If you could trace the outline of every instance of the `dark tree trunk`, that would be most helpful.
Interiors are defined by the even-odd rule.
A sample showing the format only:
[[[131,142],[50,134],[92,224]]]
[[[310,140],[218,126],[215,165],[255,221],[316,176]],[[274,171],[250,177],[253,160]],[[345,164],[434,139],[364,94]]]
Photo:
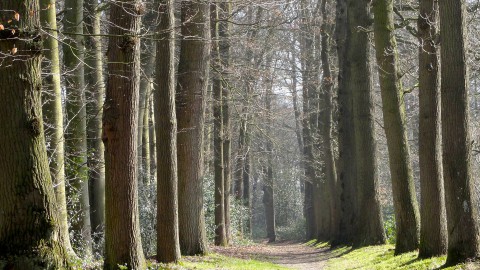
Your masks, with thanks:
[[[349,16],[348,16],[350,36],[347,56],[350,60],[349,85],[353,101],[353,111],[355,142],[356,182],[356,198],[355,209],[357,216],[355,227],[354,246],[363,246],[384,244],[386,240],[379,198],[379,193],[376,148],[375,138],[374,111],[375,106],[373,97],[372,78],[372,70],[370,58],[370,46],[368,33],[358,28],[368,29],[371,27],[370,10],[372,4],[368,1],[349,0],[348,4]]]
[[[188,0],[181,3],[181,20],[182,24],[181,29],[182,34],[176,98],[176,109],[178,125],[178,171],[179,221],[180,244],[182,255],[198,255],[205,254],[207,249],[203,203],[203,178],[202,149],[205,104],[204,99],[206,95],[209,63],[209,51],[207,39],[209,35],[209,7],[207,3]]]
[[[421,0],[418,22],[418,29],[420,45],[419,53],[419,150],[421,205],[420,209],[421,221],[419,257],[424,258],[445,254],[447,247],[447,226],[442,168],[441,147],[440,91],[439,62],[436,43],[438,15],[438,2],[434,0]]]
[[[110,5],[110,17],[111,23],[108,47],[108,68],[109,72],[104,109],[102,138],[105,145],[106,175],[106,190],[105,203],[106,207],[105,248],[105,269],[117,269],[119,265],[125,265],[131,269],[144,269],[145,261],[142,249],[140,233],[138,202],[137,148],[138,111],[139,107],[140,51],[139,39],[132,36],[139,33],[140,27],[141,11],[137,0],[123,1],[119,5]]]
[[[480,253],[478,214],[478,206],[474,198],[476,183],[472,176],[471,167],[471,148],[472,144],[469,127],[469,109],[468,86],[469,80],[467,62],[467,40],[465,30],[466,16],[465,1],[443,0],[439,2],[440,18],[440,30],[442,34],[441,55],[441,110],[443,157],[443,171],[445,184],[446,206],[448,233],[447,265],[452,265],[479,257]]]
[[[339,220],[339,227],[338,232],[332,241],[332,246],[347,244],[351,244],[353,239],[353,229],[355,222],[355,216],[354,200],[355,202],[354,181],[356,176],[355,151],[355,140],[354,135],[352,94],[348,85],[350,60],[345,56],[349,46],[350,32],[348,28],[347,0],[337,0],[336,17],[336,30],[335,34],[337,43],[337,51],[339,67],[338,82],[338,105],[339,109],[338,128],[338,136],[339,154],[337,172],[337,200]]]

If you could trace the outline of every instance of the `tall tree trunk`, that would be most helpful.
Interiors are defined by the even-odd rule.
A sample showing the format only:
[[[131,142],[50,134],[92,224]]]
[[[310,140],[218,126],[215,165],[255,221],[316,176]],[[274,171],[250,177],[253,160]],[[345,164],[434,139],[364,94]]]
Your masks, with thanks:
[[[453,265],[480,256],[478,213],[478,209],[474,198],[476,182],[472,177],[471,166],[471,148],[472,144],[469,127],[469,109],[468,86],[469,82],[466,51],[468,47],[465,29],[466,18],[465,1],[441,0],[439,4],[440,16],[440,31],[442,35],[441,58],[441,107],[443,158],[443,167],[445,186],[448,239],[447,265]]]
[[[353,239],[353,230],[355,222],[355,214],[354,205],[355,197],[354,186],[356,175],[354,127],[353,122],[352,94],[348,85],[350,60],[345,56],[349,46],[350,32],[348,27],[347,0],[337,0],[336,15],[336,30],[335,34],[339,67],[338,80],[338,105],[339,109],[338,128],[338,135],[339,155],[337,171],[338,182],[337,187],[337,200],[339,220],[339,225],[338,232],[332,241],[332,246],[347,244],[351,244]]]
[[[320,97],[320,108],[322,109],[321,116],[319,120],[320,125],[318,130],[322,133],[323,141],[321,155],[324,160],[326,185],[325,186],[329,206],[330,206],[329,212],[330,216],[328,220],[330,221],[328,235],[330,240],[338,233],[339,219],[337,209],[338,205],[336,199],[337,194],[336,189],[337,181],[336,166],[335,161],[333,131],[333,115],[334,111],[333,98],[333,82],[334,82],[330,60],[330,38],[333,27],[327,13],[327,5],[329,9],[332,1],[322,0],[321,8],[323,20],[321,28],[321,51],[320,55],[321,59],[323,76],[322,85],[322,91]]]
[[[86,61],[91,69],[88,69],[89,75],[87,78],[90,100],[87,104],[87,112],[91,117],[88,123],[88,149],[91,154],[88,159],[89,175],[90,214],[93,238],[97,245],[100,244],[104,231],[105,221],[105,173],[104,146],[102,140],[102,128],[103,102],[105,90],[103,67],[104,58],[102,49],[101,28],[101,17],[102,13],[99,9],[99,5],[97,0],[89,0],[85,3],[88,14],[86,21],[86,27],[88,34],[92,34],[87,43],[88,47]]]
[[[302,132],[304,145],[303,154],[305,169],[305,186],[304,213],[306,220],[306,239],[312,239],[316,237],[316,223],[314,209],[315,172],[314,157],[314,139],[316,121],[314,120],[315,116],[315,104],[316,94],[315,92],[316,86],[313,82],[314,78],[314,35],[308,21],[308,14],[302,14],[302,24],[306,32],[301,38],[301,45],[302,77],[303,83],[302,87],[303,97],[303,121],[302,119],[303,128]],[[305,13],[307,8],[304,2],[302,9]]]
[[[384,244],[386,240],[379,198],[379,192],[375,136],[374,113],[374,104],[372,82],[372,69],[370,59],[370,46],[368,33],[359,29],[369,29],[371,25],[370,13],[371,3],[367,1],[348,0],[350,38],[347,55],[350,60],[349,72],[350,78],[349,86],[353,101],[353,114],[355,139],[356,185],[356,210],[357,216],[355,229],[354,246],[362,246]]]
[[[438,14],[438,2],[434,0],[421,0],[420,5],[420,11],[418,19],[418,29],[420,45],[419,54],[419,150],[421,205],[420,209],[421,221],[419,257],[424,258],[445,254],[447,247],[447,226],[442,168],[441,147],[440,91],[439,62],[436,43]]]
[[[267,87],[265,95],[267,124],[266,152],[267,156],[266,173],[264,177],[263,193],[264,191],[263,200],[265,211],[266,227],[267,237],[269,240],[269,242],[276,242],[275,220],[274,197],[274,190],[273,159],[274,157],[273,142],[271,137],[272,131],[273,118],[271,105],[272,101],[273,91],[273,85],[272,78],[273,74],[269,74],[267,80]]]
[[[137,147],[138,111],[139,103],[140,53],[139,40],[136,36],[140,32],[141,12],[139,2],[135,0],[126,1],[110,6],[110,19],[111,23],[108,47],[108,67],[109,71],[103,120],[103,140],[105,145],[106,169],[106,194],[105,198],[106,208],[105,249],[104,269],[117,269],[119,265],[125,265],[131,269],[144,269],[145,261],[142,249],[140,232],[138,202]]]
[[[178,126],[178,180],[180,248],[183,255],[196,255],[205,254],[207,249],[203,203],[203,178],[202,149],[205,104],[204,99],[206,95],[209,63],[209,51],[207,39],[209,35],[209,8],[207,3],[187,0],[181,2],[181,20],[182,24],[181,29],[182,34],[177,86],[176,107]]]
[[[67,96],[66,109],[68,125],[66,128],[65,140],[68,159],[71,163],[67,165],[66,175],[70,185],[67,189],[69,196],[73,201],[70,212],[76,217],[72,219],[72,226],[74,246],[77,250],[77,252],[88,257],[92,254],[92,247],[90,213],[90,207],[88,189],[87,142],[87,133],[85,85],[84,68],[85,55],[83,29],[84,25],[83,6],[83,0],[65,0],[64,31],[69,32],[74,34],[65,41],[63,48],[65,66],[66,70],[69,74],[66,78],[66,88]]]
[[[55,193],[56,201],[58,209],[59,226],[64,246],[67,251],[73,253],[73,250],[70,241],[68,229],[68,218],[66,202],[65,177],[64,140],[62,97],[61,92],[62,91],[60,73],[61,75],[56,15],[56,8],[54,0],[42,0],[40,6],[41,12],[40,14],[42,26],[52,30],[47,30],[49,35],[44,41],[45,52],[45,56],[50,62],[50,73],[45,79],[48,84],[47,94],[49,95],[44,100],[45,104],[43,108],[45,122],[53,127],[49,135],[51,138],[49,156],[51,160],[49,165]]]
[[[224,201],[225,223],[225,227],[227,242],[227,245],[231,238],[230,219],[230,191],[232,175],[231,167],[231,132],[230,109],[231,98],[229,80],[230,56],[230,24],[228,20],[230,17],[232,7],[230,2],[226,1],[222,1],[219,6],[219,38],[220,36],[219,46],[222,68],[222,107],[223,129],[223,155],[224,177]]]
[[[212,48],[211,58],[212,62],[213,72],[211,73],[213,93],[213,101],[214,141],[213,139],[214,147],[214,180],[215,184],[214,188],[215,214],[215,245],[220,246],[224,246],[227,244],[227,240],[225,226],[225,207],[224,209],[225,195],[224,168],[223,133],[224,129],[223,124],[223,105],[221,69],[221,58],[219,44],[219,8],[215,2],[210,4]]]
[[[419,213],[415,190],[413,175],[410,160],[410,156],[406,130],[406,124],[403,91],[400,79],[398,75],[396,40],[394,34],[393,5],[393,0],[373,0],[375,44],[376,48],[376,55],[380,80],[380,84],[383,107],[384,126],[387,140],[387,145],[389,154],[390,170],[391,174],[396,225],[396,239],[395,254],[399,254],[411,251],[418,248],[419,240]]]
[[[0,269],[60,269],[69,267],[69,260],[64,239],[68,239],[61,224],[52,181],[50,174],[43,127],[41,93],[41,69],[42,41],[40,29],[40,6],[38,0],[1,0],[0,9],[5,19],[2,23],[4,29],[0,30],[0,50],[3,54],[0,69],[0,125],[3,129],[0,133],[0,198]]]
[[[174,0],[161,0],[159,9],[161,12],[160,22],[157,29],[159,33],[157,44],[156,77],[157,88],[154,95],[155,104],[154,109],[157,122],[156,127],[156,134],[158,143],[157,145],[158,166],[157,173],[157,244],[157,260],[164,263],[175,262],[180,259],[180,252],[178,218],[178,198],[177,143],[177,124],[175,106],[175,31],[171,31],[175,27]]]

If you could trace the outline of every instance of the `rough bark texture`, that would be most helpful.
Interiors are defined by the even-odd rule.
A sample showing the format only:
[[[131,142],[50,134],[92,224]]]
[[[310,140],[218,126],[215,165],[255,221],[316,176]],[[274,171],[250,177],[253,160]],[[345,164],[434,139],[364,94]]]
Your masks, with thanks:
[[[209,8],[207,3],[192,1],[182,1],[181,6],[182,13],[181,18],[182,23],[181,30],[182,34],[176,98],[176,109],[178,125],[178,178],[179,216],[180,246],[183,255],[196,255],[205,254],[207,249],[203,203],[203,186],[202,141],[204,126],[204,116],[205,106],[204,99],[207,87],[209,60],[209,47],[207,41],[209,34]]]
[[[98,1],[94,0],[87,0],[86,5],[88,16],[85,20],[87,33],[95,36],[88,37],[87,44],[87,53],[86,58],[87,66],[93,68],[87,68],[87,84],[89,99],[90,103],[87,103],[87,114],[93,116],[89,119],[87,132],[88,138],[88,147],[90,155],[88,156],[89,178],[90,214],[91,223],[93,238],[97,245],[100,243],[104,231],[105,221],[105,171],[104,146],[102,140],[102,128],[103,102],[105,91],[105,87],[103,70],[104,60],[104,54],[102,50],[102,40],[99,36],[101,32],[100,22],[102,13],[98,9]]]
[[[63,48],[65,68],[68,73],[65,79],[67,96],[66,105],[67,124],[65,137],[68,162],[66,169],[66,174],[69,185],[67,188],[68,196],[72,201],[69,211],[74,218],[71,218],[73,237],[72,241],[77,253],[84,256],[89,256],[92,252],[92,246],[89,197],[88,190],[87,144],[86,117],[85,78],[84,65],[85,55],[83,31],[84,24],[83,7],[83,0],[65,0],[64,31],[76,34],[68,37],[65,42]]]
[[[466,50],[468,46],[465,30],[466,10],[466,1],[442,0],[439,2],[442,39],[441,50],[441,107],[443,158],[448,234],[448,240],[447,265],[453,265],[473,258],[477,258],[480,254],[479,237],[478,210],[474,195],[476,181],[472,178],[471,165],[471,148],[472,144],[469,127],[468,71]]]
[[[336,199],[337,194],[336,189],[337,181],[336,166],[335,161],[333,131],[333,113],[334,109],[333,100],[333,83],[334,81],[331,67],[330,54],[330,38],[333,27],[327,12],[327,5],[330,9],[331,1],[327,0],[322,0],[322,14],[323,20],[321,28],[321,50],[320,54],[322,75],[322,90],[320,94],[320,104],[319,131],[323,137],[321,149],[321,155],[323,158],[325,166],[324,170],[326,183],[325,188],[325,192],[329,207],[328,216],[329,225],[328,240],[330,240],[337,234],[338,226],[337,204]]]
[[[437,33],[438,7],[437,0],[421,0],[418,22],[418,29],[420,45],[419,55],[419,149],[421,205],[420,211],[421,217],[419,256],[425,258],[445,254],[447,247],[447,226],[442,168],[441,147],[440,91],[439,63],[436,40]]]
[[[356,179],[355,183],[356,193],[355,209],[357,216],[355,227],[354,246],[365,246],[385,243],[386,241],[379,198],[379,192],[375,136],[374,113],[374,105],[372,82],[372,70],[370,58],[370,46],[368,33],[359,29],[369,29],[371,25],[371,2],[363,0],[348,0],[348,6],[349,14],[348,19],[349,23],[350,39],[347,56],[350,60],[350,69],[349,86],[353,101],[353,117],[354,123],[355,145]]]
[[[73,252],[70,241],[68,229],[68,218],[66,202],[65,177],[64,140],[64,132],[61,87],[59,49],[56,16],[56,8],[54,0],[42,0],[40,4],[41,12],[40,14],[41,18],[42,26],[52,29],[48,31],[49,36],[46,37],[43,44],[45,49],[44,54],[49,63],[49,74],[45,80],[47,84],[47,95],[42,98],[45,103],[43,107],[44,117],[47,126],[51,126],[48,136],[50,136],[50,147],[49,156],[51,160],[49,166],[54,188],[57,205],[60,230],[63,237],[63,244],[68,252]]]
[[[103,134],[102,138],[105,145],[106,175],[106,192],[105,201],[106,205],[105,250],[104,269],[117,269],[119,265],[125,265],[130,269],[144,269],[145,261],[141,244],[138,204],[137,145],[138,112],[139,102],[140,57],[139,40],[136,36],[140,30],[141,6],[137,0],[119,2],[110,6],[110,20],[112,24],[109,30],[110,35],[108,46],[108,67],[109,71],[103,120]]]
[[[345,57],[347,51],[349,39],[347,4],[347,0],[337,0],[336,17],[336,30],[335,34],[337,43],[337,51],[339,67],[338,80],[338,105],[339,109],[338,128],[338,135],[339,155],[337,171],[338,182],[337,189],[339,224],[338,233],[332,241],[332,246],[352,243],[353,233],[353,229],[355,222],[354,199],[354,180],[356,176],[355,163],[355,150],[353,122],[352,94],[348,86],[350,60]]]
[[[222,109],[223,97],[221,71],[221,58],[219,44],[219,11],[216,3],[212,3],[210,7],[211,23],[212,49],[211,58],[213,70],[211,74],[212,81],[213,103],[213,113],[214,129],[213,133],[214,153],[214,168],[215,196],[215,245],[224,246],[227,244],[227,240],[225,226],[225,207],[224,209],[225,195],[224,168],[223,133],[224,129],[223,124],[223,114]]]
[[[380,84],[383,107],[384,126],[387,140],[387,145],[389,154],[390,170],[391,174],[396,225],[396,239],[395,254],[399,254],[417,249],[419,242],[419,212],[415,192],[414,180],[410,160],[410,156],[406,130],[405,109],[403,95],[404,95],[400,79],[398,75],[396,40],[394,34],[393,0],[373,0],[375,42],[377,63],[380,79]]]
[[[159,34],[157,44],[156,82],[158,86],[154,92],[154,100],[155,104],[154,108],[156,120],[156,131],[157,141],[162,143],[157,144],[157,155],[158,159],[157,174],[157,243],[162,243],[157,245],[157,261],[166,263],[179,261],[180,257],[180,251],[178,221],[178,194],[177,147],[177,124],[175,106],[175,31],[166,31],[167,30],[173,29],[175,23],[174,12],[174,0],[161,0],[159,9],[161,13],[160,22],[158,29]]]
[[[0,198],[0,269],[60,269],[69,267],[67,251],[64,246],[65,232],[61,227],[56,200],[49,168],[43,127],[41,93],[41,73],[42,41],[40,30],[40,8],[38,0],[1,0],[0,5],[4,30],[0,30],[0,47],[3,57],[0,67],[0,125],[3,129],[0,133]]]

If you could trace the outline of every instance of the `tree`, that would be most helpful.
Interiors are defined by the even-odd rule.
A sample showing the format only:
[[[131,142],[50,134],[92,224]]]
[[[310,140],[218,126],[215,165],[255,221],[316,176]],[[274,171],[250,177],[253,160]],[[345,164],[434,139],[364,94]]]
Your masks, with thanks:
[[[354,246],[363,246],[379,244],[384,244],[386,240],[383,224],[382,214],[379,199],[378,175],[374,120],[374,105],[370,56],[369,34],[363,30],[371,27],[370,11],[371,3],[367,1],[348,0],[348,20],[350,35],[346,58],[350,60],[348,84],[349,91],[352,95],[354,131],[355,138],[354,142],[355,148],[354,153],[356,165],[356,172],[354,186],[356,193],[355,208],[356,216],[355,235],[353,240]]]
[[[109,71],[103,119],[103,134],[102,138],[105,145],[106,178],[105,211],[105,269],[117,269],[119,265],[125,265],[131,269],[145,269],[145,261],[142,249],[140,233],[138,201],[137,149],[138,107],[139,107],[140,51],[138,35],[142,10],[139,2],[135,0],[124,0],[110,6],[110,19],[111,23],[107,57]]]
[[[72,225],[74,247],[78,253],[88,256],[92,254],[92,247],[90,213],[90,209],[88,189],[87,145],[86,120],[85,80],[84,67],[85,55],[83,29],[84,25],[83,6],[83,0],[65,0],[64,31],[68,33],[74,33],[65,42],[63,48],[65,68],[69,74],[65,80],[67,96],[66,111],[68,124],[65,136],[67,155],[69,162],[66,169],[66,175],[70,185],[67,190],[69,196],[73,201],[70,211],[75,214],[75,218],[71,219]]]
[[[215,245],[224,246],[227,244],[227,239],[225,227],[225,209],[224,205],[225,201],[225,186],[224,159],[223,155],[224,139],[223,134],[224,130],[223,123],[223,89],[221,74],[221,58],[219,44],[220,35],[219,34],[220,29],[219,20],[219,8],[215,3],[211,3],[210,13],[211,17],[212,57],[212,65],[213,69],[212,76],[213,107],[214,133],[214,171],[215,193]]]
[[[0,151],[3,155],[0,159],[0,237],[0,269],[61,269],[70,267],[69,256],[66,249],[64,239],[68,239],[62,226],[49,169],[43,126],[41,102],[41,73],[42,43],[40,28],[40,6],[38,0],[6,0],[0,2],[0,9],[2,29],[0,33],[0,49],[3,58],[0,67],[0,125],[3,129],[0,133]]]
[[[89,117],[87,134],[88,136],[88,147],[90,155],[88,157],[89,178],[90,214],[91,224],[94,241],[98,244],[104,231],[105,221],[105,177],[104,154],[104,146],[102,140],[102,130],[103,102],[105,91],[105,84],[103,66],[104,58],[102,49],[101,28],[101,7],[96,0],[87,0],[85,4],[88,15],[85,20],[87,34],[93,35],[87,39],[87,52],[86,59],[88,76],[86,76],[88,91],[87,113]]]
[[[347,0],[337,0],[336,13],[336,24],[335,37],[337,45],[338,64],[339,68],[338,77],[338,105],[339,109],[338,118],[338,127],[339,155],[337,171],[338,182],[337,187],[337,200],[339,220],[339,226],[338,233],[334,238],[332,242],[332,246],[352,243],[353,235],[353,230],[356,218],[354,204],[355,193],[354,188],[355,170],[355,143],[353,125],[353,109],[351,88],[349,88],[349,70],[350,60],[345,56],[349,45],[347,42],[350,38],[350,32],[348,27]]]
[[[179,231],[178,218],[178,194],[177,147],[177,124],[175,106],[175,31],[173,31],[175,22],[174,13],[174,0],[165,0],[159,1],[160,21],[158,28],[159,35],[157,40],[156,79],[157,86],[154,92],[156,127],[156,134],[158,143],[156,149],[158,158],[157,175],[157,260],[161,262],[175,262],[180,259]]]
[[[395,254],[399,254],[414,250],[418,248],[419,240],[419,214],[418,205],[416,199],[413,174],[410,162],[410,154],[406,132],[405,117],[404,95],[401,82],[398,74],[396,40],[394,33],[393,6],[393,0],[373,0],[374,26],[374,36],[378,69],[380,80],[380,84],[383,107],[384,127],[387,140],[393,195],[393,199],[395,211],[396,231],[396,237]]]
[[[58,215],[61,233],[63,237],[64,245],[67,251],[73,253],[70,241],[68,229],[68,218],[66,201],[64,145],[63,131],[64,127],[63,122],[63,118],[61,77],[60,60],[56,16],[56,10],[55,1],[51,0],[43,0],[41,3],[41,11],[40,15],[42,26],[52,30],[48,30],[49,37],[44,40],[45,56],[50,62],[50,73],[45,80],[48,83],[47,96],[43,98],[46,104],[43,106],[44,119],[46,123],[52,125],[50,144],[51,151],[48,156],[51,158],[50,167],[51,176],[53,181],[56,200],[58,208]]]
[[[185,255],[196,255],[205,254],[207,250],[202,191],[203,170],[202,163],[202,149],[205,103],[204,99],[206,95],[209,63],[209,50],[207,40],[209,36],[209,6],[205,3],[196,1],[186,0],[181,2],[181,25],[180,56],[178,70],[176,105],[176,109],[178,128],[177,147],[178,169],[179,228],[181,253]]]
[[[419,257],[426,258],[445,254],[447,246],[447,228],[445,204],[445,198],[442,169],[441,146],[440,92],[439,62],[436,43],[438,15],[438,2],[433,0],[421,0],[417,25],[420,43],[419,52],[419,141],[419,150],[421,205],[420,209],[421,221]]]
[[[447,265],[453,265],[473,258],[477,258],[480,254],[480,246],[478,217],[478,207],[474,200],[475,181],[472,177],[471,166],[471,140],[469,126],[468,69],[467,64],[467,42],[465,28],[466,13],[465,8],[465,1],[444,0],[439,2],[440,20],[440,30],[442,34],[441,55],[441,110],[443,157],[443,172],[445,184],[445,197],[448,232],[448,238]]]

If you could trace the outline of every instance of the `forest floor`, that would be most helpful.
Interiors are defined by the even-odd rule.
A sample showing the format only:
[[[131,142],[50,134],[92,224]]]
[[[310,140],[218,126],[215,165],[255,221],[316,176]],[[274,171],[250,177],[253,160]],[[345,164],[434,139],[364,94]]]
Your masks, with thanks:
[[[228,257],[234,257],[242,259],[251,259],[259,261],[266,261],[291,269],[305,270],[322,269],[325,267],[325,262],[330,258],[332,254],[326,246],[320,247],[314,247],[304,243],[285,241],[269,244],[265,242],[250,246],[226,247],[213,247],[212,251]]]
[[[394,246],[389,244],[376,246],[371,246],[355,249],[348,247],[340,247],[332,250],[326,243],[317,243],[313,241],[306,243],[287,241],[282,241],[274,243],[261,242],[238,246],[220,247],[211,247],[209,254],[205,256],[189,256],[183,257],[179,264],[171,265],[164,265],[159,268],[150,269],[169,269],[173,270],[196,269],[235,270],[286,270],[290,269],[303,270],[344,270],[348,269],[365,270],[423,270],[438,269],[451,270],[464,269],[469,270],[480,269],[480,263],[476,262],[444,268],[446,256],[436,257],[420,260],[416,251],[394,256]]]

